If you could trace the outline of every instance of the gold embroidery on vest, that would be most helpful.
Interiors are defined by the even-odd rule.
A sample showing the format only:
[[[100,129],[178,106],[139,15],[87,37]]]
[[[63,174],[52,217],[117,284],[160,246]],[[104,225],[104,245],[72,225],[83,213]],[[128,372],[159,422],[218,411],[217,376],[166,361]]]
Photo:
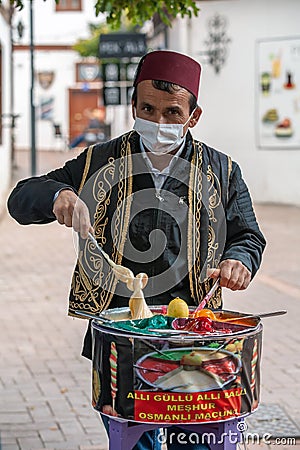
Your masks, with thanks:
[[[107,209],[110,204],[113,184],[113,181],[115,177],[115,170],[116,170],[114,157],[110,157],[107,164],[103,168],[98,171],[93,183],[93,187],[92,191],[94,200],[97,202],[97,206],[96,211],[94,215],[94,222],[93,226],[95,231],[95,236],[98,242],[102,246],[106,244],[105,230],[108,222],[107,213]]]
[[[116,211],[116,217],[114,225],[115,233],[113,240],[114,244],[113,254],[114,260],[117,264],[120,264],[122,260],[124,247],[129,223],[130,213],[130,209],[132,198],[132,165],[131,150],[129,142],[129,137],[123,135],[121,147],[121,157],[119,169],[119,176],[118,193]],[[124,192],[127,192],[124,202]],[[124,233],[124,227],[126,231]]]
[[[92,285],[90,277],[86,274],[82,263],[83,251],[81,251],[78,257],[78,271],[75,271],[73,276],[72,283],[72,287],[74,294],[76,291],[75,298],[77,301],[70,302],[70,307],[74,310],[86,310],[89,312],[96,314],[99,309],[99,304],[97,301],[98,293],[93,292]],[[69,309],[69,314],[72,315],[71,311]],[[85,302],[88,301],[88,303]]]
[[[112,259],[117,263],[121,263],[129,223],[132,192],[132,169],[131,150],[129,140],[131,133],[123,136],[121,144],[120,156],[117,166],[113,157],[108,159],[108,163],[98,171],[94,181],[92,191],[93,197],[97,204],[96,211],[94,215],[94,223],[95,235],[100,245],[104,245],[106,242],[105,232],[108,224],[107,209],[110,204],[114,177],[117,175],[117,199],[115,217],[119,227],[114,227]],[[108,306],[114,293],[117,281],[111,270],[107,273],[103,273],[103,260],[97,251],[93,252],[93,244],[87,239],[84,249],[80,253],[78,259],[78,265],[74,272],[71,286],[75,300],[70,302],[69,308],[69,314],[73,316],[72,311],[83,309],[95,314],[97,314]],[[90,166],[92,146],[88,150],[86,163],[81,183],[81,191],[86,180]],[[89,273],[87,275],[85,267]]]
[[[207,173],[207,181],[209,185],[208,193],[209,195],[209,220],[213,222],[217,222],[217,218],[216,220],[214,213],[214,209],[218,207],[221,203],[221,187],[220,182],[217,176],[213,173],[212,168],[209,164],[208,166]]]
[[[99,285],[104,280],[103,265],[103,260],[98,251],[93,252],[94,244],[89,240],[85,240],[84,249],[80,252],[78,260],[78,273],[75,269],[72,285],[73,292],[75,299],[80,302],[77,304],[77,309],[88,309],[89,312],[94,313],[98,312],[101,307],[101,296],[99,296]],[[108,164],[97,171],[97,174],[93,182],[92,194],[94,199],[97,203],[97,207],[94,216],[94,226],[96,238],[98,238],[101,246],[106,240],[101,238],[101,231],[104,237],[105,227],[108,221],[106,217],[107,207],[110,201],[111,193],[111,189],[115,172],[114,167],[114,159],[110,158]],[[70,301],[70,306],[75,310],[74,302]],[[102,180],[105,180],[107,186],[104,186]],[[100,220],[105,218],[103,224]]]
[[[131,150],[129,140],[130,134],[122,137],[120,156],[117,163],[112,157],[108,159],[108,163],[101,169],[98,172],[93,183],[93,197],[97,203],[97,208],[94,217],[94,223],[95,235],[100,245],[106,244],[106,228],[108,224],[107,209],[110,204],[114,177],[117,177],[117,199],[114,217],[115,221],[112,238],[113,242],[113,247],[111,257],[114,262],[121,263],[129,223],[132,192],[132,169]],[[92,280],[84,273],[83,266],[79,272],[79,277],[76,273],[76,278],[79,282],[74,287],[74,294],[77,300],[78,296],[82,302],[91,296],[89,312],[97,313],[107,308],[112,298],[118,281],[110,269],[108,273],[103,273],[103,261],[100,255],[92,252],[90,241],[85,243],[84,264],[93,275]],[[87,308],[85,303],[84,307]]]
[[[203,295],[202,287],[200,282],[201,276],[201,259],[200,248],[201,244],[200,237],[200,229],[202,197],[202,147],[201,143],[193,141],[194,153],[191,166],[191,170],[189,188],[189,213],[188,236],[189,247],[188,250],[189,258],[188,265],[189,271],[190,287],[193,298],[198,302],[199,302]]]
[[[84,248],[79,252],[78,263],[77,267],[74,272],[71,287],[76,301],[70,301],[70,308],[75,309],[85,309],[92,313],[96,313],[99,311],[101,302],[99,298],[99,286],[104,278],[103,267],[103,259],[99,256],[99,252],[94,249],[94,245],[90,240],[86,240],[84,244]],[[113,160],[108,164],[98,171],[95,179],[93,185],[97,184],[97,180],[102,177],[107,181],[111,188],[114,174],[114,170],[112,170]],[[99,204],[98,200],[101,196],[95,196],[94,186],[92,190],[94,200],[97,200],[97,209],[94,218],[105,217],[106,209],[103,215],[99,214]],[[105,171],[110,173],[111,180],[109,181],[107,174],[104,175]],[[104,220],[103,232],[104,232],[107,219]],[[107,189],[109,198],[111,194],[111,189]],[[105,205],[105,201],[101,205],[100,210]],[[96,228],[98,232],[101,227]],[[106,208],[109,201],[107,199]],[[99,244],[103,246],[103,241]]]
[[[90,145],[88,149],[86,159],[86,161],[83,174],[78,192],[80,193],[81,192],[86,180],[86,178],[88,174],[90,166],[92,153],[93,151],[94,145]]]
[[[201,264],[201,238],[200,233],[202,198],[202,191],[203,187],[202,180],[202,145],[198,142],[193,142],[194,148],[194,153],[191,166],[189,186],[188,240],[188,266],[191,295],[198,304],[210,289],[214,280],[208,279],[201,283],[201,272],[203,268]],[[215,213],[215,209],[221,206],[221,185],[218,177],[214,174],[210,165],[208,165],[206,176],[208,184],[208,211],[210,224],[208,231],[208,253],[204,268],[217,267],[219,263],[216,253],[219,247],[216,237],[214,226],[218,226],[218,220]],[[210,308],[218,308],[222,302],[222,289],[218,288],[207,306]]]
[[[218,177],[214,174],[210,165],[208,165],[207,172],[208,191],[209,199],[208,207],[209,219],[208,241],[208,245],[207,268],[213,268],[218,266],[219,262],[218,257],[215,255],[219,248],[218,240],[216,243],[216,235],[214,227],[218,228],[218,220],[215,214],[215,210],[221,205],[221,185]]]
[[[194,259],[194,247],[195,249],[194,242],[195,237],[194,234],[195,224],[194,215],[193,210],[194,212],[194,191],[195,167],[195,161],[196,157],[195,146],[194,147],[194,151],[191,163],[190,174],[189,178],[188,201],[188,218],[187,241],[187,253],[189,281],[191,296],[194,300],[197,300],[194,289],[193,271]]]
[[[131,133],[122,137],[121,150],[121,155],[119,163],[118,191],[114,227],[113,243],[112,260],[117,264],[121,264],[123,256],[124,247],[129,225],[131,203],[132,201],[132,164],[131,149],[129,140]],[[111,270],[106,283],[103,284],[101,293],[100,295],[102,299],[101,306],[102,310],[108,308],[114,294],[118,281]]]
[[[219,249],[219,242],[216,235],[215,229],[217,230],[219,225],[218,220],[215,213],[218,207],[222,207],[221,200],[221,185],[220,181],[216,175],[213,171],[211,166],[208,164],[207,173],[207,182],[209,183],[209,187],[208,191],[209,195],[209,202],[208,206],[209,216],[210,226],[209,224],[208,245],[207,268],[214,268],[218,267],[220,256],[216,253]],[[222,300],[222,289],[218,288],[209,302],[207,306],[215,309],[221,306]],[[205,291],[208,292],[213,284],[214,280],[206,280],[205,287]]]
[[[228,187],[229,187],[230,182],[230,178],[232,170],[232,160],[230,156],[227,156],[228,168],[228,176],[227,183]],[[227,190],[227,197],[226,199],[228,202],[229,188]]]

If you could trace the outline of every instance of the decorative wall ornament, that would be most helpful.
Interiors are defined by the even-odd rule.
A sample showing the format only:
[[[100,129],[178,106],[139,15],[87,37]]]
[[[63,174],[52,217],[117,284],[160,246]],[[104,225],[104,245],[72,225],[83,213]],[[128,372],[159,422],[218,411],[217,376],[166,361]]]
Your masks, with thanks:
[[[76,63],[76,82],[97,82],[101,80],[100,67],[98,60],[97,62],[84,62]]]
[[[227,30],[228,22],[226,18],[220,14],[216,13],[208,22],[208,28],[209,32],[208,39],[204,42],[208,49],[205,53],[208,57],[208,63],[214,67],[216,73],[219,73],[222,67],[225,63],[228,55],[228,44],[232,41],[227,35]]]
[[[52,84],[54,80],[55,75],[54,71],[40,71],[42,72],[38,72],[37,75],[38,81],[40,85],[43,89],[48,89]]]

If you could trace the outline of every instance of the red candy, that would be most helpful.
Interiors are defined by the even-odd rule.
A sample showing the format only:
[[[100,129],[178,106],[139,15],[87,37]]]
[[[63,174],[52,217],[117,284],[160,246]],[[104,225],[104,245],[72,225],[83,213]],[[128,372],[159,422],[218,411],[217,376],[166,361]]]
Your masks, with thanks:
[[[206,317],[202,317],[198,318],[193,328],[194,328],[194,331],[204,333],[209,333],[214,331],[213,324],[212,320],[210,318]]]
[[[197,333],[204,335],[211,334],[232,334],[234,330],[231,329],[228,323],[223,323],[219,321],[215,321],[208,317],[200,317],[194,318],[192,317],[187,319],[185,318],[178,318],[174,320],[172,325],[174,329],[180,330],[184,330]]]

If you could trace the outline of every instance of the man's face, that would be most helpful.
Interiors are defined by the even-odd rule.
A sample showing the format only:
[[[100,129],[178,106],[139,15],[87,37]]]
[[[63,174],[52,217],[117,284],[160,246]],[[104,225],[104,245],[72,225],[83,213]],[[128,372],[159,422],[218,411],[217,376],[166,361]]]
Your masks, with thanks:
[[[154,122],[162,124],[183,124],[187,122],[184,128],[184,133],[186,133],[188,127],[194,127],[198,121],[202,110],[198,106],[197,108],[188,122],[190,115],[190,104],[189,100],[191,95],[186,89],[182,88],[171,94],[165,91],[159,90],[153,87],[151,80],[144,80],[137,85],[137,94],[136,111],[133,106],[133,117],[137,117]]]

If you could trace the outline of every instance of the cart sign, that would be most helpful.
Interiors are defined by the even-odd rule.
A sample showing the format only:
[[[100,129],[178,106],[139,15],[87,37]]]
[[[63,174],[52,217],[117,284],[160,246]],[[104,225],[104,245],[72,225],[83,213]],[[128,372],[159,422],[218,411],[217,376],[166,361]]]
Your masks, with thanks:
[[[147,49],[146,42],[146,35],[137,33],[116,33],[114,34],[105,34],[101,35],[99,42],[99,57],[103,59],[106,58],[112,58],[137,57],[142,56],[146,53]]]

